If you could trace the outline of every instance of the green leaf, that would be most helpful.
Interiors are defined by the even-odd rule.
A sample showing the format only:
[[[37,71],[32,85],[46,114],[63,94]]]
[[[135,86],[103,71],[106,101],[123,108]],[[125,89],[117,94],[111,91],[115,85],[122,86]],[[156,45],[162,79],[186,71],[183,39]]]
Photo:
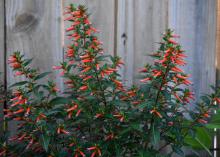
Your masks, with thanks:
[[[46,152],[48,152],[48,149],[50,141],[50,136],[46,135],[42,134],[44,135],[41,135],[40,140],[40,142]]]
[[[55,110],[53,111],[48,111],[46,114],[46,116],[55,115],[58,113],[62,112],[58,110],[59,111]]]
[[[38,75],[34,78],[34,80],[38,80],[46,76],[52,72],[45,72],[43,73],[42,73]]]
[[[64,97],[57,97],[53,99],[50,101],[50,104],[56,105],[59,104],[69,104],[70,102],[70,100]]]
[[[197,127],[195,131],[195,137],[193,137],[188,134],[185,138],[184,140],[187,145],[194,149],[199,149],[199,150],[203,149],[208,148],[210,147],[212,142],[211,135],[209,134],[212,134],[205,129],[206,128]]]
[[[151,140],[154,145],[157,145],[160,140],[160,133],[157,128],[156,128],[154,124],[153,123],[152,130],[152,136]]]
[[[209,129],[216,129],[214,128],[219,129],[220,129],[220,123],[215,123],[217,124],[213,123],[209,123],[211,124],[206,124],[206,127]]]
[[[15,83],[8,87],[10,88],[18,86],[20,86],[24,85],[28,83],[28,81],[22,81]]]
[[[212,154],[209,149],[210,148],[207,148],[205,144],[197,137],[195,137],[195,140],[207,151],[210,156],[212,156]]]
[[[25,66],[29,65],[32,61],[34,59],[32,58],[30,59],[26,59],[23,64]]]
[[[149,105],[147,103],[143,103],[137,106],[141,109],[142,109],[146,107],[147,106]]]

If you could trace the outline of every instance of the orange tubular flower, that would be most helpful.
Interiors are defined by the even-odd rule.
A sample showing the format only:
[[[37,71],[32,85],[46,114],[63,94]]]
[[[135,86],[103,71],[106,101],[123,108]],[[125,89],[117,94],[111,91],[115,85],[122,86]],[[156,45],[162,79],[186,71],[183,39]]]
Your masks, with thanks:
[[[133,105],[137,105],[141,103],[141,101],[133,101],[132,103]]]
[[[55,70],[59,70],[63,68],[62,66],[53,66],[52,69]]]
[[[215,100],[219,105],[220,103],[220,98],[216,98],[218,97],[214,98],[214,102]]]
[[[24,111],[24,109],[22,108],[18,110],[13,112],[13,114],[17,114],[25,112]]]
[[[176,41],[169,39],[168,41],[173,44],[175,45],[178,44]]]
[[[136,96],[136,91],[132,90],[130,91],[129,91],[126,93],[130,96],[128,97],[132,97]]]
[[[82,58],[80,59],[83,59],[92,58],[87,54],[83,55],[78,57]]]
[[[86,156],[78,147],[75,151],[75,153],[74,157],[78,157],[83,156],[81,157],[86,157]]]
[[[66,56],[69,57],[74,57],[74,49],[70,48],[67,50]]]
[[[202,124],[206,124],[208,122],[206,120],[202,119],[198,119],[198,122]]]
[[[60,134],[61,132],[61,130],[60,126],[57,130],[57,134]]]
[[[15,55],[11,55],[8,60],[8,63],[13,63],[17,62],[17,59]]]
[[[112,79],[112,80],[116,85],[118,87],[123,87],[122,82],[121,82],[118,80]]]
[[[171,120],[169,123],[168,121],[168,126],[173,126],[173,122]]]
[[[143,68],[138,70],[140,73],[144,73],[148,72],[147,68]]]
[[[102,113],[99,113],[95,115],[95,118],[100,118],[104,116]]]
[[[209,114],[208,113],[204,113],[203,116],[203,117],[208,118],[209,116]]]
[[[18,71],[16,71],[15,74],[15,76],[19,76],[24,74],[24,72]]]
[[[70,112],[75,110],[79,107],[78,106],[76,103],[74,106],[68,109],[67,108],[67,112]]]
[[[79,109],[76,114],[76,116],[77,118],[80,114],[82,110],[80,109]]]
[[[177,74],[176,77],[180,79],[183,79],[184,80],[188,78],[188,76],[183,76],[179,74]]]
[[[84,20],[84,24],[89,25],[91,25],[91,23],[88,18],[85,18]]]
[[[83,73],[87,72],[92,69],[90,68],[92,67],[85,67],[84,70],[80,71]]]
[[[92,151],[93,151],[93,152],[90,157],[95,157],[96,155],[101,156],[101,150],[96,146],[91,147],[87,148],[87,150]]]
[[[36,122],[40,121],[42,119],[46,119],[46,115],[45,115],[42,113],[41,112],[37,118],[36,117]]]
[[[175,93],[173,94],[177,99],[178,100],[182,103],[183,103],[183,100]]]
[[[172,34],[171,37],[174,38],[180,38],[180,36],[176,34]]]
[[[120,58],[116,63],[117,68],[118,67],[122,67],[120,66],[125,64],[124,63]]]
[[[114,138],[114,134],[112,133],[111,133],[105,137],[105,141],[108,141],[113,139]]]
[[[123,122],[125,118],[124,115],[120,114],[121,113],[117,113],[112,116],[116,117],[120,122]]]
[[[72,26],[68,28],[67,27],[66,32],[67,32],[75,30],[75,28],[76,27]]]
[[[25,133],[19,137],[18,140],[21,141],[26,137],[26,133]]]
[[[60,133],[66,134],[70,134],[70,132],[69,132],[64,129],[60,127],[57,129],[57,134],[62,134]]]
[[[152,114],[154,114],[160,118],[162,118],[162,115],[155,109],[154,109],[149,112]]]
[[[60,133],[66,134],[70,134],[70,132],[63,129],[59,130],[62,132]]]
[[[172,71],[180,73],[182,73],[184,72],[180,69],[176,67],[171,68]]]
[[[13,63],[12,62],[11,67],[15,69],[21,68],[21,64],[16,62],[17,63]]]
[[[94,77],[90,76],[87,76],[87,77],[82,80],[85,81],[86,81]]]
[[[93,61],[93,59],[83,59],[82,62],[85,63],[89,63]]]
[[[153,76],[156,77],[161,76],[162,75],[162,71],[154,70],[153,71]]]
[[[183,83],[183,84],[188,85],[192,84],[192,82],[188,80],[184,80]]]
[[[148,77],[139,81],[142,82],[144,83],[152,79]]]
[[[88,89],[88,87],[89,86],[85,85],[81,87],[80,86],[79,90],[84,91]]]
[[[34,141],[34,139],[32,137],[31,139],[26,147],[26,149],[29,149],[33,143]]]
[[[180,59],[176,59],[175,62],[176,64],[181,66],[186,65],[186,62]]]
[[[31,111],[31,107],[28,107],[26,111],[25,115],[29,115],[30,111]]]
[[[15,117],[17,118],[13,118],[13,120],[17,121],[21,121],[25,119],[22,117]]]

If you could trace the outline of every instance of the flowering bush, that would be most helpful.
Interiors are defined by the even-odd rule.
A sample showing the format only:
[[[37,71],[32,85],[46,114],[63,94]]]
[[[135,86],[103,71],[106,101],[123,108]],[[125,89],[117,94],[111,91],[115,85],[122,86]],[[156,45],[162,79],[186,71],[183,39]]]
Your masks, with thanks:
[[[88,18],[89,16],[83,6],[75,7],[72,5],[67,8],[66,14],[68,15],[66,20],[71,22],[71,26],[67,29],[68,37],[72,42],[67,48],[65,55],[65,60],[58,65],[52,68],[58,70],[65,81],[65,91],[61,93],[54,82],[50,80],[46,83],[42,84],[40,80],[50,74],[49,72],[42,73],[30,67],[31,59],[25,59],[23,55],[19,52],[15,52],[9,59],[9,63],[15,73],[15,75],[25,77],[24,81],[18,82],[12,85],[13,91],[13,97],[9,103],[9,108],[5,110],[5,117],[9,120],[18,121],[18,128],[16,134],[10,137],[6,145],[2,145],[0,156],[31,156],[66,157],[70,156],[79,157],[84,157],[88,156],[92,157],[101,156],[107,157],[120,156],[137,156],[141,157],[152,156],[171,156],[174,152],[183,156],[182,146],[188,146],[195,149],[201,148],[206,149],[210,154],[209,147],[210,143],[209,136],[206,131],[206,124],[213,109],[215,109],[220,101],[218,97],[219,93],[214,88],[214,94],[203,96],[200,102],[198,102],[193,110],[189,109],[192,105],[193,94],[188,87],[191,83],[188,79],[189,76],[183,72],[180,67],[187,63],[183,60],[186,56],[178,43],[174,39],[179,37],[169,30],[164,35],[159,50],[151,56],[156,59],[153,65],[147,65],[139,71],[143,76],[140,87],[125,87],[120,80],[120,76],[117,69],[124,64],[119,57],[107,56],[103,54],[102,44],[94,34],[98,31],[91,24]],[[161,153],[168,145],[172,148],[163,155]],[[209,123],[209,128],[217,127]]]

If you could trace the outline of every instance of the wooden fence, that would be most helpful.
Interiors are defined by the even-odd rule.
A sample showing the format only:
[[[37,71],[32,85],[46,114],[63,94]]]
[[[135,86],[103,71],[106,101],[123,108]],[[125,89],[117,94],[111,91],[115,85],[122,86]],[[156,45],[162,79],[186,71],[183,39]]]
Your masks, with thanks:
[[[89,8],[89,12],[92,13],[91,18],[96,28],[101,29],[100,37],[104,44],[105,53],[121,56],[125,63],[125,67],[121,69],[123,80],[127,86],[137,82],[137,69],[142,66],[147,62],[153,62],[147,55],[156,50],[158,46],[156,42],[160,41],[161,35],[167,28],[171,28],[181,35],[180,41],[188,56],[188,65],[184,67],[186,72],[193,74],[191,79],[194,83],[193,88],[197,98],[203,93],[210,91],[209,85],[214,85],[216,81],[216,66],[220,67],[216,59],[216,46],[217,0],[0,0],[0,70],[5,74],[0,78],[7,86],[18,80],[13,77],[12,72],[6,63],[6,58],[14,51],[20,51],[28,57],[34,57],[34,65],[43,71],[50,71],[52,66],[56,64],[63,59],[64,48],[68,41],[65,40],[64,31],[68,24],[63,22],[63,18],[62,14],[64,7],[71,3],[82,4]],[[59,85],[62,86],[62,79],[54,77]]]

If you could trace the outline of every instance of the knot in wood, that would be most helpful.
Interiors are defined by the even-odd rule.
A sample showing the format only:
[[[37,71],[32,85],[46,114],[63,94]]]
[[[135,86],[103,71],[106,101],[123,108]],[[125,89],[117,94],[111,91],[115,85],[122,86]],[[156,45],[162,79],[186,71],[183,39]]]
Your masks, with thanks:
[[[27,32],[32,30],[36,27],[38,23],[38,19],[35,14],[31,13],[23,13],[21,14],[17,16],[16,16],[15,20],[15,24],[14,31],[17,32]]]

